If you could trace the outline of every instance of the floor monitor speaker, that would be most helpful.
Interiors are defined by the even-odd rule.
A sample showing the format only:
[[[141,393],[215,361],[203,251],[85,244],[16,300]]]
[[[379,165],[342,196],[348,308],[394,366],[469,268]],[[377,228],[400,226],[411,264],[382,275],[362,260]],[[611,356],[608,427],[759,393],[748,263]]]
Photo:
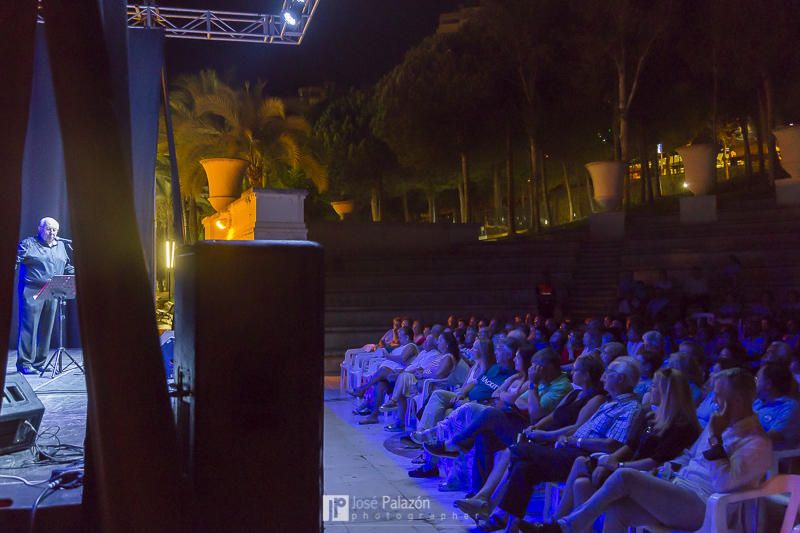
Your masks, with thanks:
[[[44,407],[25,377],[20,374],[11,374],[6,376],[6,380],[3,390],[3,396],[0,403],[0,455],[10,453],[29,448],[33,443],[44,413]]]

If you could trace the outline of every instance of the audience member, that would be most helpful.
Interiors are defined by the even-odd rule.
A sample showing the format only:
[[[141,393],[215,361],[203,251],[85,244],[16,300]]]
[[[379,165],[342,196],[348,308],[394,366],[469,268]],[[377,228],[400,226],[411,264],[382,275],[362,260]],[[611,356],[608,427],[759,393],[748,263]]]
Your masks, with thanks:
[[[763,428],[767,433],[776,449],[796,447],[800,438],[800,407],[795,399],[791,397],[793,377],[787,366],[779,363],[766,363],[759,369],[756,380],[757,398],[753,404],[753,408]]]
[[[556,517],[561,518],[583,503],[597,490],[611,473],[621,468],[631,468],[646,472],[653,470],[665,462],[677,457],[697,439],[702,429],[697,420],[688,380],[680,371],[667,368],[658,370],[654,377],[654,384],[651,396],[652,404],[658,407],[656,411],[642,412],[641,427],[625,445],[612,453],[601,455],[596,460],[580,456],[574,463],[566,484]]]
[[[756,487],[760,483],[771,464],[772,453],[771,444],[751,408],[755,395],[755,385],[752,375],[742,369],[730,369],[722,372],[715,384],[715,393],[721,406],[697,441],[676,462],[683,466],[673,480],[662,479],[632,468],[620,468],[613,473],[597,492],[572,512],[555,523],[528,528],[529,530],[559,533],[586,531],[601,514],[605,513],[604,533],[626,533],[631,526],[655,526],[669,530],[695,531],[702,526],[706,511],[706,501],[712,493],[737,491]]]
[[[584,424],[571,435],[561,435],[556,448],[550,448],[537,444],[521,444],[511,448],[511,463],[506,491],[498,506],[509,515],[509,529],[514,531],[524,515],[534,486],[545,481],[565,481],[576,458],[596,452],[613,452],[631,438],[633,423],[640,411],[640,405],[632,391],[639,378],[638,363],[632,357],[621,357],[614,360],[604,373],[604,385],[611,398]]]

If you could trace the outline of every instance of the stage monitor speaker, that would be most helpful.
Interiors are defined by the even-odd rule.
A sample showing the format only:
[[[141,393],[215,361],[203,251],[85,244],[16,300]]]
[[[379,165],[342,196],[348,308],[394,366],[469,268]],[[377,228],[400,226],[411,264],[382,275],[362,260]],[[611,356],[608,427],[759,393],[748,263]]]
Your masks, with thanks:
[[[177,428],[196,505],[191,531],[293,531],[309,533],[321,530],[322,436],[324,362],[323,331],[323,253],[318,244],[302,241],[205,241],[192,245],[179,253],[176,272],[175,381],[179,398],[176,411]]]
[[[44,413],[44,407],[25,377],[20,374],[11,374],[6,376],[6,380],[0,405],[0,455],[11,453],[29,448],[33,443]]]

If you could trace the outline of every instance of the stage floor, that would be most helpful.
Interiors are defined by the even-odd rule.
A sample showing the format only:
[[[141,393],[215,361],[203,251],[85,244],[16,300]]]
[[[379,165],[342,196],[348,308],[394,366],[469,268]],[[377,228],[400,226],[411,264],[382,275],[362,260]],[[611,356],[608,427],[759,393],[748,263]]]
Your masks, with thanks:
[[[80,446],[84,446],[87,398],[84,374],[74,366],[51,380],[48,373],[45,377],[29,375],[25,377],[38,396],[45,408],[37,442],[41,446],[60,443]],[[48,480],[54,468],[66,466],[38,460],[31,448],[13,453],[0,456],[0,476],[17,476],[31,482],[36,486],[27,486],[18,480],[0,477],[0,531],[23,531],[27,530],[29,512],[35,500],[43,491],[45,486],[42,482]],[[55,506],[72,506],[76,511],[81,500],[82,490],[78,489],[60,490],[44,499],[37,512],[37,523],[45,530],[49,515],[47,508]],[[7,375],[16,374],[16,352],[9,352]],[[68,350],[81,364],[83,355],[80,350]],[[62,459],[72,461],[72,455]]]

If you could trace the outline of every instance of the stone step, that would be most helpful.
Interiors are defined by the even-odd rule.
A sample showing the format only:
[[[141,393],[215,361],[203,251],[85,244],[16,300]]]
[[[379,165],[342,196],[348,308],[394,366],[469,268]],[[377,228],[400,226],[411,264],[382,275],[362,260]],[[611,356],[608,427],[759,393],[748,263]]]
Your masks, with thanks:
[[[478,305],[494,305],[501,303],[512,305],[523,305],[535,301],[535,291],[530,288],[510,288],[504,289],[476,288],[471,290],[453,289],[440,289],[433,291],[406,290],[360,291],[343,292],[335,294],[325,293],[325,307],[331,309],[350,306],[365,307],[372,307],[411,306],[415,305],[428,306],[438,305],[447,306]]]

